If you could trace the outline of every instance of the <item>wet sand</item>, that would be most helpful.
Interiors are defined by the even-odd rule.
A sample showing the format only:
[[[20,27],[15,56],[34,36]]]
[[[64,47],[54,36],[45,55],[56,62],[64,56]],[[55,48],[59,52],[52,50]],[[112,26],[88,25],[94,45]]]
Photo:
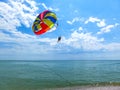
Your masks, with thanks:
[[[77,86],[75,87],[69,87],[61,88],[57,88],[45,89],[46,90],[120,90],[120,86],[94,86],[96,87],[86,86],[87,87],[83,86]]]

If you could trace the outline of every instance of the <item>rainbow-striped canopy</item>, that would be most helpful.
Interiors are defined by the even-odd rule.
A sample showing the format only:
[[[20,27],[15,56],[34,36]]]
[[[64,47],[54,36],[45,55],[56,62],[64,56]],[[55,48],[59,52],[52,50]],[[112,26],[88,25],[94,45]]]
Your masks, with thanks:
[[[45,11],[39,14],[33,23],[32,28],[33,32],[37,35],[40,35],[50,30],[55,26],[57,26],[57,19],[56,14],[48,10],[45,10]]]

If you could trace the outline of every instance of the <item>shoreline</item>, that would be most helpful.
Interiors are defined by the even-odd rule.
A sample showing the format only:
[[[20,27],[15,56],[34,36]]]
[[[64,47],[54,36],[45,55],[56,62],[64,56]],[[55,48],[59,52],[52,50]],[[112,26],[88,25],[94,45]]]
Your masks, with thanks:
[[[120,86],[75,86],[71,87],[67,87],[59,88],[55,88],[43,89],[44,90],[120,90]]]

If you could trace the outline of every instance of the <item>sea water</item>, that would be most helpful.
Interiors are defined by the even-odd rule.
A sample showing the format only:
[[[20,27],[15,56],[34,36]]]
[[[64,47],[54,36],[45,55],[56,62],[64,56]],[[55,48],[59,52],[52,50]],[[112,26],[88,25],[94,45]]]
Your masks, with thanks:
[[[76,86],[95,85],[120,85],[120,60],[78,60],[58,60],[54,61],[50,60],[46,61],[22,61],[7,61],[4,60],[0,61],[0,90],[41,90],[45,88],[50,88],[67,87]]]

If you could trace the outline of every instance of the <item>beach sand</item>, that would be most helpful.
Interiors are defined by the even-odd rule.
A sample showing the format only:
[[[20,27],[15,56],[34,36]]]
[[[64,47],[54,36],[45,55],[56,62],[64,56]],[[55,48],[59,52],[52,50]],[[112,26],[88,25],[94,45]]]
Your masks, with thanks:
[[[57,88],[45,89],[46,90],[120,90],[120,86],[92,86],[94,87],[88,86],[77,86],[75,87],[69,87],[61,88]]]

